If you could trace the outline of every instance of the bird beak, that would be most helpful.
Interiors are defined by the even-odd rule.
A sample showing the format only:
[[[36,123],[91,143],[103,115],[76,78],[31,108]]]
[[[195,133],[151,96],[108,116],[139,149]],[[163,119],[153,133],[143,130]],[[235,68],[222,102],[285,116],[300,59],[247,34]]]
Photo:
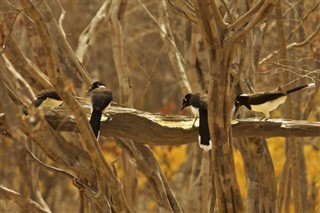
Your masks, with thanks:
[[[186,106],[186,104],[184,104],[181,109],[180,111],[182,111]]]
[[[86,91],[86,93],[90,93],[92,90],[91,86],[90,89],[89,87]]]

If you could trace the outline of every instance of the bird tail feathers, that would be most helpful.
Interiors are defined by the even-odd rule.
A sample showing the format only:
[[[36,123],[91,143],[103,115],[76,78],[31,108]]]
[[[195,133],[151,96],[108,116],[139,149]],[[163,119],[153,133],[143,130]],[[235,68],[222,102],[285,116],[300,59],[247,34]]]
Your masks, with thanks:
[[[296,88],[291,89],[285,92],[288,94],[301,90],[301,89],[314,87],[316,85],[313,83],[309,83],[311,84],[308,84],[296,87]]]
[[[208,122],[207,111],[200,109],[199,112],[200,116],[199,133],[198,137],[199,143],[200,148],[205,149],[203,150],[208,151],[212,149],[212,144],[211,142],[209,129]]]
[[[90,120],[90,124],[93,131],[96,137],[97,138],[98,138],[100,130],[100,122],[102,114],[102,113],[96,110],[93,110],[92,113]]]

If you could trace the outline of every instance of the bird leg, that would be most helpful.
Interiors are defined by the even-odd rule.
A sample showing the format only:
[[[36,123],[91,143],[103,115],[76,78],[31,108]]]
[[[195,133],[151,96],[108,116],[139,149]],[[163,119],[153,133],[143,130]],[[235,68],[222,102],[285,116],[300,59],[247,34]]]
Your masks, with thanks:
[[[267,121],[268,119],[268,118],[264,116],[260,118],[259,121]]]
[[[195,127],[195,123],[198,118],[199,117],[195,116],[194,121],[192,127],[193,129]]]
[[[260,121],[266,121],[270,118],[270,114],[268,110],[267,112],[262,112],[264,113],[264,117],[261,118]]]

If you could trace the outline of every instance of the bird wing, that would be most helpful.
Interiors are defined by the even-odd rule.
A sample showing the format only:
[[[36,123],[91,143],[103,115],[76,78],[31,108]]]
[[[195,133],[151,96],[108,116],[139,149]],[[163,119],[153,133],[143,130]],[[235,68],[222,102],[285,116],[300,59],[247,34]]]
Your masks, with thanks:
[[[205,93],[197,93],[191,97],[190,100],[190,105],[196,108],[204,110],[207,110],[208,106],[208,95]]]
[[[94,90],[93,89],[94,95],[92,95],[92,103],[94,107],[95,110],[101,112],[109,105],[112,100],[112,94],[111,90],[98,91],[98,89]]]
[[[42,99],[51,98],[57,100],[62,100],[55,90],[51,89],[46,89],[48,90],[42,90],[37,96],[37,98],[44,98]]]
[[[43,90],[37,95],[37,99],[36,100],[32,102],[30,106],[32,106],[39,107],[45,100],[49,98],[52,99],[59,101],[61,101],[61,105],[62,104],[62,100],[55,90],[51,89],[46,89],[48,90]]]
[[[46,98],[42,98],[40,97],[38,98],[31,103],[29,107],[32,106],[36,107],[36,108],[40,106],[45,99]]]
[[[248,103],[251,105],[257,105],[262,104],[269,101],[272,101],[280,97],[285,96],[286,96],[286,93],[278,91],[274,92],[272,92],[258,93],[250,95],[249,96]]]

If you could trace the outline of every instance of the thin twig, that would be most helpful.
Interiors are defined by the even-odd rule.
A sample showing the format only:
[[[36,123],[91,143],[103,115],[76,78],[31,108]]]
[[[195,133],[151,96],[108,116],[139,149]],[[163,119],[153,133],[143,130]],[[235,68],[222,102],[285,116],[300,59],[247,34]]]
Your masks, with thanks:
[[[63,27],[63,23],[66,13],[66,12],[62,6],[60,0],[57,0],[57,4],[58,4],[61,10],[61,13],[58,21],[60,29],[64,37],[66,37]]]
[[[38,213],[50,213],[52,212],[45,209],[38,203],[32,200],[21,195],[21,194],[6,187],[1,184],[0,185],[0,198],[2,199],[14,201],[15,203],[31,212]]]
[[[162,28],[161,26],[156,19],[151,13],[140,0],[136,0],[141,6],[143,9],[148,15],[151,19],[156,25],[160,31],[166,38],[169,42],[171,46],[175,49],[176,52],[180,57],[183,63],[186,64],[184,57],[182,55],[175,45],[174,43]]]
[[[51,166],[46,164],[36,157],[28,147],[25,147],[29,155],[38,163],[42,166],[43,166],[52,171],[56,172],[61,173],[68,176],[68,177],[76,179],[80,179],[78,177],[71,173],[65,170],[55,167]]]
[[[286,42],[287,41],[292,37],[293,34],[294,36],[294,32],[295,32],[301,27],[303,27],[303,25],[302,25],[305,20],[307,20],[307,19],[312,13],[313,12],[319,7],[320,3],[320,1],[317,1],[319,2],[305,14],[299,21],[299,25],[296,25],[296,26],[289,34],[286,38]]]
[[[9,41],[11,37],[11,34],[13,30],[14,25],[18,17],[22,10],[18,9],[17,14],[14,18],[14,19],[9,29],[9,33],[6,38],[2,45],[2,50],[0,52],[0,56],[2,55],[7,45],[7,44]]]
[[[178,5],[174,4],[172,0],[168,0],[169,4],[180,14],[181,14],[192,22],[195,23],[197,23],[197,20],[195,16],[193,5],[192,6],[191,2],[186,1],[176,0]]]
[[[73,180],[73,184],[81,190],[87,189],[86,192],[89,193],[90,194],[85,194],[91,198],[94,197],[96,197],[97,193],[94,189],[75,175],[63,169],[62,169],[46,164],[36,157],[28,147],[25,147],[28,153],[37,163],[51,171],[60,173],[69,177]]]
[[[286,49],[289,50],[295,47],[302,47],[309,43],[320,31],[320,24],[319,24],[316,29],[313,33],[309,35],[310,36],[303,41],[301,42],[294,42],[286,46]],[[277,50],[273,52],[259,61],[259,65],[260,65],[271,59],[276,56],[279,52],[279,50]]]
[[[295,10],[295,12],[297,12],[295,8],[295,7],[302,2],[300,1],[302,0],[298,1],[293,4],[292,4],[287,1],[282,1],[287,4],[290,8],[287,9],[282,15],[283,19],[291,10]]]

